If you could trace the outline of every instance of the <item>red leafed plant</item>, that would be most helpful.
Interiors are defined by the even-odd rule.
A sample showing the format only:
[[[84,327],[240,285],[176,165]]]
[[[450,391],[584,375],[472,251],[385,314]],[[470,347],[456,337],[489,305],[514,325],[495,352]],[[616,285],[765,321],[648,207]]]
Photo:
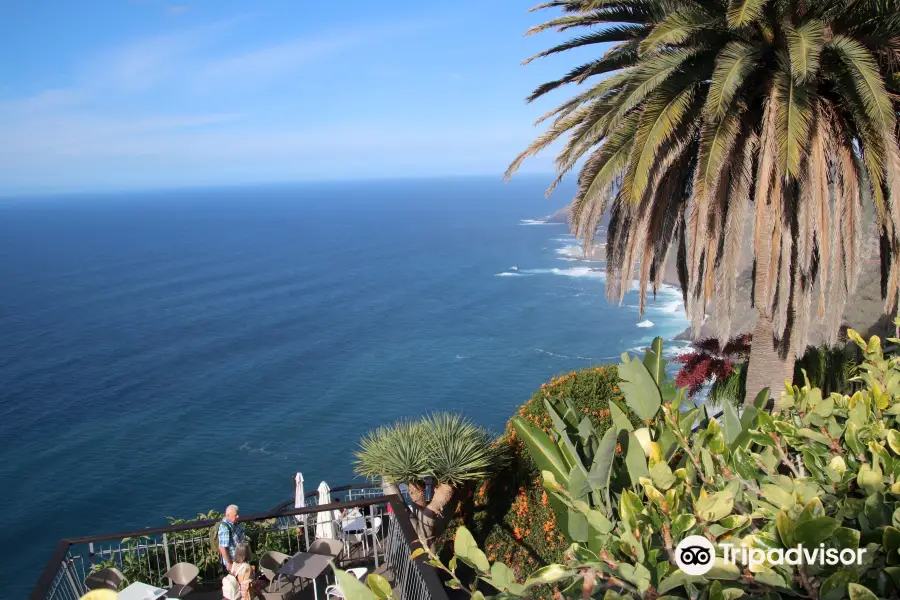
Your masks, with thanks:
[[[688,395],[693,396],[699,392],[705,384],[712,382],[724,382],[732,375],[739,364],[745,362],[749,356],[752,335],[748,333],[739,335],[731,339],[721,348],[719,342],[716,338],[708,338],[694,343],[692,351],[676,357],[675,361],[684,365],[677,373],[675,381],[676,386],[687,388]]]

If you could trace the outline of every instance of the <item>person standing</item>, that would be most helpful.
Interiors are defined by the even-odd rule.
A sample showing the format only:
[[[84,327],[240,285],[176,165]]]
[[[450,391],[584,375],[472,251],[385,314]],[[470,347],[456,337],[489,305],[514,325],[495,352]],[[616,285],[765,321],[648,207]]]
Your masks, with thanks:
[[[218,531],[218,549],[227,572],[231,572],[235,556],[235,551],[238,544],[245,542],[245,534],[243,526],[238,523],[239,517],[239,510],[238,506],[232,504],[227,507]]]
[[[250,565],[251,555],[249,545],[245,541],[237,544],[235,550],[232,564],[232,568],[229,574],[223,581],[223,597],[227,600],[251,600],[254,595],[253,585],[254,577],[254,568]]]

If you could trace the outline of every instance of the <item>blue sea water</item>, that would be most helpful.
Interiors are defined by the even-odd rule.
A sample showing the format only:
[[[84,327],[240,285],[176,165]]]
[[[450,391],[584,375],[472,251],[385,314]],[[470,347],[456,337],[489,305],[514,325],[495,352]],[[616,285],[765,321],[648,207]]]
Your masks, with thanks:
[[[411,180],[29,198],[0,202],[0,516],[0,547],[4,548],[4,597],[24,598],[59,538],[163,524],[167,515],[186,517],[234,502],[246,513],[261,512],[292,496],[292,474],[302,470],[311,490],[324,478],[333,486],[354,482],[353,453],[362,434],[381,423],[435,409],[458,411],[497,431],[539,384],[555,374],[599,362],[617,362],[619,353],[645,345],[657,334],[669,339],[686,326],[678,292],[666,289],[639,318],[633,291],[620,308],[606,303],[601,263],[583,261],[565,225],[533,224],[529,219],[555,211],[572,191],[564,188],[550,202],[542,194],[547,178],[522,177],[507,185],[492,179]]]

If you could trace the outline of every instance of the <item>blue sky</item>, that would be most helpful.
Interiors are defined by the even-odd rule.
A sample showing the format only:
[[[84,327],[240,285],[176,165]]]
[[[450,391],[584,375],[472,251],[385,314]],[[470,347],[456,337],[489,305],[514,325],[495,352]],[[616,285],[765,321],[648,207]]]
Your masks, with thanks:
[[[556,57],[520,66],[525,59],[561,39],[556,33],[522,36],[529,27],[555,15],[548,12],[528,13],[532,0],[458,0],[446,2],[267,0],[254,2],[225,0],[92,0],[88,2],[34,0],[0,3],[0,147],[0,194],[305,180],[473,174],[500,176],[511,159],[539,132],[532,121],[572,92],[567,91],[528,106],[523,99],[535,86],[572,68],[584,55]],[[552,171],[552,154],[527,162],[522,171]]]

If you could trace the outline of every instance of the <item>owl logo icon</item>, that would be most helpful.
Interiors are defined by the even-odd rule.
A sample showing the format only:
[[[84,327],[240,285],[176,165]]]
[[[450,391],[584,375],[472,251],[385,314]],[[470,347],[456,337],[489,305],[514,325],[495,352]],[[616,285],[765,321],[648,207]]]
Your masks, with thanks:
[[[711,542],[703,536],[693,535],[685,538],[678,544],[675,550],[675,561],[679,568],[685,573],[689,575],[701,575],[705,574],[712,568],[715,557],[715,550]]]

